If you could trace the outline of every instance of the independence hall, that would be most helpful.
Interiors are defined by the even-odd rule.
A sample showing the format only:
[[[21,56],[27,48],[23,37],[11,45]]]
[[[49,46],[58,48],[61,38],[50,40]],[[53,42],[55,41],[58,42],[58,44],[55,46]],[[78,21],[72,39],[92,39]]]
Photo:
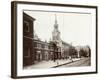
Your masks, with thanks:
[[[23,13],[23,66],[34,65],[34,64],[44,60],[48,61],[49,60],[55,61],[57,59],[68,59],[70,57],[79,57],[79,55],[77,54],[70,55],[70,48],[72,52],[75,53],[76,53],[75,47],[72,46],[72,45],[65,42],[61,40],[60,35],[59,28],[58,30],[57,16],[55,15],[54,31],[53,29],[52,34],[52,40],[51,38],[49,42],[45,41],[42,41],[34,31],[34,24],[36,20],[34,17],[32,17],[25,13]]]

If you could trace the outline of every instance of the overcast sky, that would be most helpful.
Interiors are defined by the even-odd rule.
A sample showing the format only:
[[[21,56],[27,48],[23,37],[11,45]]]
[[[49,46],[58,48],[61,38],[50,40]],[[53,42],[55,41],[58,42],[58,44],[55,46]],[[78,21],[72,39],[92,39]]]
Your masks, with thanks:
[[[91,32],[92,34],[91,30],[92,32],[91,27],[91,14],[87,14],[71,13],[66,13],[52,12],[48,12],[32,11],[23,11],[32,17],[36,19],[34,23],[34,28],[35,32],[41,40],[45,41],[45,40],[49,41],[51,37],[52,40],[52,32],[54,28],[55,16],[56,13],[57,17],[58,28],[61,33],[61,39],[66,42],[69,43],[71,43],[76,46],[79,45],[90,45],[91,43],[91,36],[92,38]]]

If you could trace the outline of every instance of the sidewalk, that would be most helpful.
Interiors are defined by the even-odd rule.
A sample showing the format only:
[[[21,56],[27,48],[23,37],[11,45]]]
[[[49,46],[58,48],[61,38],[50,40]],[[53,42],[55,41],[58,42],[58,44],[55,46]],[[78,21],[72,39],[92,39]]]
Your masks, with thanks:
[[[47,61],[42,61],[37,63],[30,66],[24,67],[24,69],[39,69],[43,68],[41,69],[46,68],[51,68],[59,66],[73,62],[80,60],[80,58],[75,58],[71,60],[69,59],[65,60],[61,59],[63,60],[56,60],[54,63],[53,59],[51,62],[51,60]]]

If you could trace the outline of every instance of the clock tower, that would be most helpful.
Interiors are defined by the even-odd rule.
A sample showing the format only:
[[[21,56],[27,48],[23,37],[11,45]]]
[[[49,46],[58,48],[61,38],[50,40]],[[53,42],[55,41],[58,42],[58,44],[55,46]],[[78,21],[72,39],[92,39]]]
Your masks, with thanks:
[[[54,29],[52,33],[52,38],[53,42],[56,42],[58,47],[59,45],[61,48],[61,44],[60,31],[58,29],[57,16],[55,13],[55,18]]]

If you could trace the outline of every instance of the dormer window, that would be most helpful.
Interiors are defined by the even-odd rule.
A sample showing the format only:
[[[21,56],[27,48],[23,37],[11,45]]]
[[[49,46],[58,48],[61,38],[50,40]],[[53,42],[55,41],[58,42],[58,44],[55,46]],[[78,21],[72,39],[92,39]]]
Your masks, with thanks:
[[[29,22],[28,21],[24,21],[24,30],[25,32],[29,32],[30,30],[29,26]]]

